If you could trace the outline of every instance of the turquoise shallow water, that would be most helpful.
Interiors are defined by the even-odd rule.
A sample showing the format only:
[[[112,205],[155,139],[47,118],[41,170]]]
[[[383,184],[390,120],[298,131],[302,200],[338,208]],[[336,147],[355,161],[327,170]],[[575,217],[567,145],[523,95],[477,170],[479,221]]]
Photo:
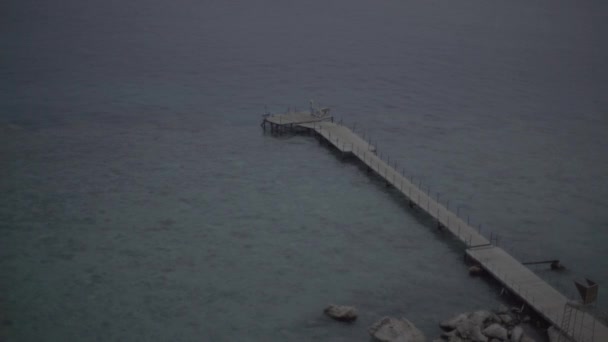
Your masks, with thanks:
[[[10,341],[64,340],[291,340],[365,340],[367,326],[384,315],[405,315],[430,336],[438,335],[436,322],[457,312],[497,306],[499,289],[484,280],[468,278],[460,244],[436,231],[430,219],[408,209],[401,197],[350,159],[343,160],[309,136],[266,136],[258,126],[266,103],[272,112],[305,105],[311,97],[332,108],[334,114],[370,137],[400,166],[489,233],[500,233],[503,245],[522,261],[559,257],[569,270],[559,274],[537,269],[545,279],[572,296],[571,278],[583,276],[608,284],[607,221],[608,175],[606,98],[607,78],[604,22],[599,18],[606,5],[596,2],[508,2],[340,2],[228,4],[211,1],[196,3],[184,0],[170,5],[162,3],[67,2],[61,5],[8,2],[0,31],[5,54],[0,65],[0,192],[0,337]],[[329,302],[355,304],[362,313],[358,323],[346,327],[323,318],[321,311]],[[600,293],[600,308],[607,306]]]

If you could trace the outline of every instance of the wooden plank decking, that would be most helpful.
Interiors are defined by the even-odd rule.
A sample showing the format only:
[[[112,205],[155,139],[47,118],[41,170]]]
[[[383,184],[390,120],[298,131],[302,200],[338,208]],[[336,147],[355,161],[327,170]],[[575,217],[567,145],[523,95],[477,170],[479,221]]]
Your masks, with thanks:
[[[283,126],[288,125],[303,125],[309,123],[325,121],[332,118],[329,116],[323,116],[319,113],[314,114],[307,112],[297,112],[289,112],[282,114],[277,114],[275,115],[271,114],[265,117],[263,121],[275,125],[279,125]]]
[[[292,117],[292,123],[313,130],[321,137],[329,142],[340,151],[352,154],[399,191],[414,204],[426,212],[438,222],[441,227],[448,230],[467,246],[466,254],[475,260],[492,276],[554,326],[561,328],[576,342],[608,342],[608,328],[592,316],[579,311],[572,313],[574,324],[569,320],[570,324],[566,327],[562,327],[564,311],[568,299],[529,269],[499,247],[495,246],[476,229],[415,185],[399,171],[376,155],[374,147],[348,128],[335,123],[320,120],[312,122],[304,116],[300,117]]]

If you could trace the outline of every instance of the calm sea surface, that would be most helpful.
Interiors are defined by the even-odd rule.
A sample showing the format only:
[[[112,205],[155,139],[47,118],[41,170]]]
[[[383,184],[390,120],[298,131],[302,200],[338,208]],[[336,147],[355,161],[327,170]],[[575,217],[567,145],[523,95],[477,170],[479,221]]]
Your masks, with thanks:
[[[408,208],[404,200],[352,160],[344,160],[309,136],[265,136],[259,126],[265,104],[273,112],[307,107],[309,98],[333,109],[331,113],[377,143],[379,151],[474,223],[486,234],[499,233],[502,245],[523,262],[559,258],[569,269],[559,274],[538,267],[536,272],[566,294],[574,296],[572,279],[585,276],[601,283],[599,307],[608,312],[608,158],[608,7],[604,1],[524,0],[252,1],[11,1],[0,4],[0,341],[367,341],[367,326],[384,315],[406,316],[432,338],[440,334],[436,323],[457,312],[498,306],[500,289],[484,279],[469,278],[462,260],[463,247],[450,236],[438,232],[429,218]],[[322,316],[322,308],[331,302],[356,305],[362,314],[355,325],[341,325]]]

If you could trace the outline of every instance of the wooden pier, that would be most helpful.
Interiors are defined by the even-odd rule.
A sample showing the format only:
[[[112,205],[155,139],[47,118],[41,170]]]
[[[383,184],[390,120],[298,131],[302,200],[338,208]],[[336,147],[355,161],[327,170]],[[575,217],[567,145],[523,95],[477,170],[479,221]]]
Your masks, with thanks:
[[[262,124],[264,129],[268,123],[274,132],[290,128],[307,129],[315,133],[319,138],[327,141],[339,151],[353,155],[407,198],[411,206],[416,206],[435,219],[439,228],[448,230],[466,246],[466,255],[480,265],[484,270],[529,307],[564,334],[563,341],[586,342],[608,342],[608,327],[585,310],[581,309],[562,294],[547,283],[527,267],[482,235],[480,231],[451,211],[417,186],[393,165],[377,155],[374,147],[347,127],[333,122],[333,118],[323,117],[309,113],[290,114],[283,115],[265,116]]]

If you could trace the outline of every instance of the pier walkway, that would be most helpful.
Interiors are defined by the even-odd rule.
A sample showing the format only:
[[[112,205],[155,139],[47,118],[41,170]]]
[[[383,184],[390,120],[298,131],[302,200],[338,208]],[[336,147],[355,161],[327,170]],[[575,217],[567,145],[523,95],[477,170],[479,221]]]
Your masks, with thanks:
[[[467,246],[466,254],[477,262],[489,274],[550,323],[566,334],[570,340],[577,342],[608,342],[608,328],[590,314],[578,309],[575,305],[567,306],[569,300],[528,268],[501,248],[494,245],[476,229],[418,187],[396,168],[376,154],[374,147],[347,127],[333,122],[319,120],[295,123],[301,127],[311,129],[322,139],[327,141],[341,152],[352,154],[396,189],[409,200],[411,206],[417,206],[435,219],[441,229],[446,229]]]

